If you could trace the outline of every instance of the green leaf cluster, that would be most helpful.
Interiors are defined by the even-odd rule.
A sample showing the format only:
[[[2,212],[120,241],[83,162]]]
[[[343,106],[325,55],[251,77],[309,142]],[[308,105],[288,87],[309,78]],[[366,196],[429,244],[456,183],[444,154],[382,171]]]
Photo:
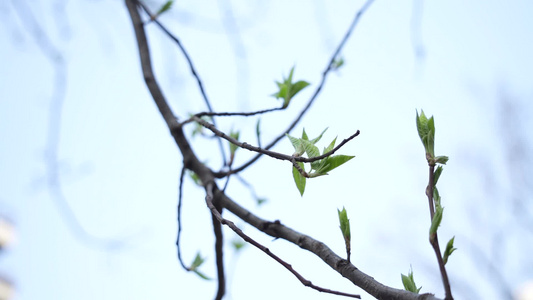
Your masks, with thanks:
[[[194,272],[195,273],[200,277],[206,280],[211,280],[211,278],[207,276],[198,270],[199,267],[204,263],[205,259],[202,257],[201,256],[199,252],[198,252],[190,267],[189,266],[189,270]]]
[[[311,170],[309,173],[305,171],[304,163],[300,162],[296,163],[305,174],[302,174],[294,165],[292,171],[295,183],[302,197],[304,192],[306,183],[306,177],[312,178],[324,175],[328,175],[329,172],[353,158],[355,156],[339,155],[334,155],[312,162],[311,165]],[[295,150],[293,154],[294,157],[300,157],[304,154],[306,154],[308,158],[316,157],[329,152],[335,148],[336,138],[325,148],[321,154],[319,150],[315,145],[320,140],[327,129],[327,127],[319,136],[310,140],[304,128],[301,138],[297,138],[287,134],[286,135],[289,139]]]
[[[282,82],[276,82],[279,91],[271,95],[279,99],[283,99],[283,104],[282,108],[287,108],[291,100],[296,94],[309,85],[309,83],[301,80],[296,82],[292,82],[293,78],[294,66],[290,72],[288,77],[284,78]]]
[[[417,288],[414,280],[414,276],[411,268],[407,276],[403,274],[401,274],[402,281],[405,290],[418,294],[422,287],[418,288]]]
[[[430,164],[435,165],[435,163],[446,164],[448,160],[448,156],[439,156],[435,157],[434,145],[435,137],[435,121],[432,115],[428,120],[422,109],[420,115],[416,111],[416,123],[419,136],[424,146],[426,154],[427,159]]]

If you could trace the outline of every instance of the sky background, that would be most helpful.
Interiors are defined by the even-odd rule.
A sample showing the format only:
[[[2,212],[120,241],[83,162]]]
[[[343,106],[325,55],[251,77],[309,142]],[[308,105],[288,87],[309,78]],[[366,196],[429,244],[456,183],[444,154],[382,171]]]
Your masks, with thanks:
[[[401,289],[401,274],[412,268],[421,291],[444,295],[436,260],[428,242],[429,214],[424,193],[427,182],[427,163],[415,126],[415,110],[422,109],[436,119],[436,154],[450,157],[438,184],[445,211],[439,234],[442,249],[453,235],[457,249],[446,264],[456,299],[509,299],[509,295],[533,278],[533,207],[532,203],[533,182],[528,172],[532,165],[533,75],[532,2],[524,1],[376,1],[362,18],[342,52],[346,65],[329,75],[324,90],[292,134],[298,136],[304,127],[311,137],[329,128],[318,147],[325,147],[336,136],[339,141],[360,130],[362,134],[342,148],[339,153],[357,156],[328,176],[308,180],[305,195],[301,198],[292,180],[290,164],[264,157],[242,173],[257,195],[269,200],[259,208],[251,192],[233,177],[226,192],[239,203],[266,220],[277,220],[324,243],[343,257],[345,245],[338,227],[337,209],[346,206],[352,225],[352,263],[380,282]],[[205,281],[179,267],[175,248],[177,191],[181,162],[180,155],[143,82],[132,26],[123,1],[0,1],[0,214],[15,222],[17,239],[0,257],[0,272],[14,282],[17,300],[42,299],[212,299],[216,290],[216,281]],[[216,111],[252,111],[281,105],[270,95],[276,91],[275,80],[280,80],[296,65],[294,77],[310,82],[285,111],[261,116],[262,144],[267,144],[285,129],[313,93],[332,54],[363,1],[180,1],[159,20],[179,37],[190,54]],[[229,243],[237,237],[225,229],[228,299],[339,299],[302,286],[291,274],[251,245],[236,253]],[[146,27],[157,78],[177,116],[182,120],[189,114],[206,110],[196,83],[177,47],[153,24]],[[200,188],[187,178],[184,185],[182,247],[184,262],[191,262],[198,250],[207,259],[201,270],[213,278],[215,274],[211,219]],[[283,240],[274,241],[229,213],[224,215],[289,263],[316,285],[370,297],[328,267],[320,259]],[[223,131],[240,130],[242,141],[257,145],[255,133],[256,118],[218,118],[218,125]],[[191,141],[198,156],[216,171],[222,166],[216,142],[197,137]],[[272,149],[290,155],[294,150],[287,139]],[[254,154],[239,149],[235,165],[245,162]],[[150,1],[155,11],[162,2]]]

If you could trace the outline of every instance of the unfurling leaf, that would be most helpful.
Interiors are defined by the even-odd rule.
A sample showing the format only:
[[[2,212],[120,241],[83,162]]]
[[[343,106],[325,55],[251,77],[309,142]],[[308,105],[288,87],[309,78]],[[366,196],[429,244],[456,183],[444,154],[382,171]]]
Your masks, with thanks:
[[[345,246],[347,255],[347,261],[350,262],[351,244],[351,240],[350,225],[346,210],[343,206],[342,212],[341,210],[337,210],[339,219],[340,227],[345,242]]]
[[[338,210],[338,215],[340,224],[340,228],[344,238],[346,245],[349,246],[351,240],[350,225],[349,220],[347,216],[347,212],[344,206],[342,210]]]
[[[416,121],[418,133],[421,140],[425,148],[426,153],[431,154],[431,157],[434,157],[434,140],[435,134],[434,119],[432,116],[429,120],[421,109],[421,114],[419,115],[416,111]]]
[[[416,286],[413,273],[412,268],[411,268],[407,276],[403,274],[401,274],[402,281],[405,290],[418,294],[422,287],[418,288]]]
[[[301,195],[302,196],[303,196],[305,189],[306,183],[306,179],[300,172],[297,168],[293,166],[292,168],[293,176],[295,183]],[[303,170],[304,168],[304,164],[301,162],[297,162],[298,166]]]
[[[279,91],[271,95],[279,99],[283,99],[283,103],[282,108],[287,108],[291,100],[296,94],[309,85],[309,83],[305,81],[298,81],[294,83],[292,81],[294,70],[294,66],[290,72],[288,78],[284,78],[282,82],[276,82]]]
[[[446,264],[450,255],[456,250],[458,249],[456,248],[454,248],[454,238],[456,237],[452,237],[447,244],[446,248],[444,252],[443,260],[444,264]]]

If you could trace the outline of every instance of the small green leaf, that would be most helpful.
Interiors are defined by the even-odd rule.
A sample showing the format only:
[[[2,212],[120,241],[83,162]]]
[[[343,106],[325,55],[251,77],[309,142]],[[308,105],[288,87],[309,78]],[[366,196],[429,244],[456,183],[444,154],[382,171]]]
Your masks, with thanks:
[[[165,12],[169,10],[171,8],[174,1],[172,0],[167,1],[157,12],[156,15],[160,15]]]
[[[292,169],[293,177],[296,185],[301,195],[302,196],[303,196],[305,189],[306,183],[306,179],[293,165]],[[301,162],[297,162],[297,163],[302,169],[303,171],[304,167],[304,164]]]
[[[442,164],[446,164],[449,159],[447,156],[437,156],[435,159],[437,163]]]
[[[233,239],[231,243],[235,250],[238,251],[242,249],[247,244],[241,239]]]
[[[447,244],[444,254],[443,258],[444,264],[446,264],[450,255],[456,250],[458,249],[456,248],[454,248],[454,238],[456,237],[452,237]]]
[[[430,235],[434,235],[437,231],[438,227],[439,227],[442,220],[443,214],[443,207],[439,205],[436,205],[435,209],[435,213],[432,220],[430,228]]]
[[[255,199],[257,204],[257,205],[261,205],[267,202],[267,199],[265,198],[257,198]]]

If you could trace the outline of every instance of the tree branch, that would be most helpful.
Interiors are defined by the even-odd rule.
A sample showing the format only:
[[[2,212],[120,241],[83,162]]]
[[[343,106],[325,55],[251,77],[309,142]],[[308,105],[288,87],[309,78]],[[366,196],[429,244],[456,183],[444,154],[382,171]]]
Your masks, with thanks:
[[[307,250],[312,252],[340,274],[378,299],[433,300],[437,299],[431,294],[416,294],[403,290],[388,287],[378,282],[370,276],[364,273],[337,255],[323,243],[283,225],[278,222],[269,222],[259,218],[233,201],[217,188],[214,182],[215,178],[211,170],[198,160],[183,132],[182,127],[172,113],[152,73],[149,52],[143,26],[136,6],[137,0],[125,0],[133,25],[137,39],[142,69],[145,81],[179,149],[183,156],[183,165],[197,174],[206,190],[206,202],[214,215],[220,217],[221,224],[234,224],[222,218],[212,202],[216,201],[221,207],[228,210],[244,221],[271,236],[284,239]],[[242,237],[248,242],[254,243],[235,226],[238,232],[242,233]],[[272,257],[276,257],[267,248],[265,252]]]
[[[210,209],[214,218],[218,219],[219,224],[226,225],[232,229],[233,231],[247,242],[258,248],[283,266],[288,270],[305,286],[312,288],[321,292],[354,298],[362,298],[358,295],[340,292],[320,287],[315,285],[310,281],[306,279],[300,274],[289,264],[273,253],[269,249],[248,236],[232,222],[222,217],[213,202],[222,199],[219,197],[214,197],[213,189],[215,191],[215,185],[211,182],[206,188],[206,192],[207,192],[205,200],[207,205]],[[220,195],[224,195],[221,191]]]

